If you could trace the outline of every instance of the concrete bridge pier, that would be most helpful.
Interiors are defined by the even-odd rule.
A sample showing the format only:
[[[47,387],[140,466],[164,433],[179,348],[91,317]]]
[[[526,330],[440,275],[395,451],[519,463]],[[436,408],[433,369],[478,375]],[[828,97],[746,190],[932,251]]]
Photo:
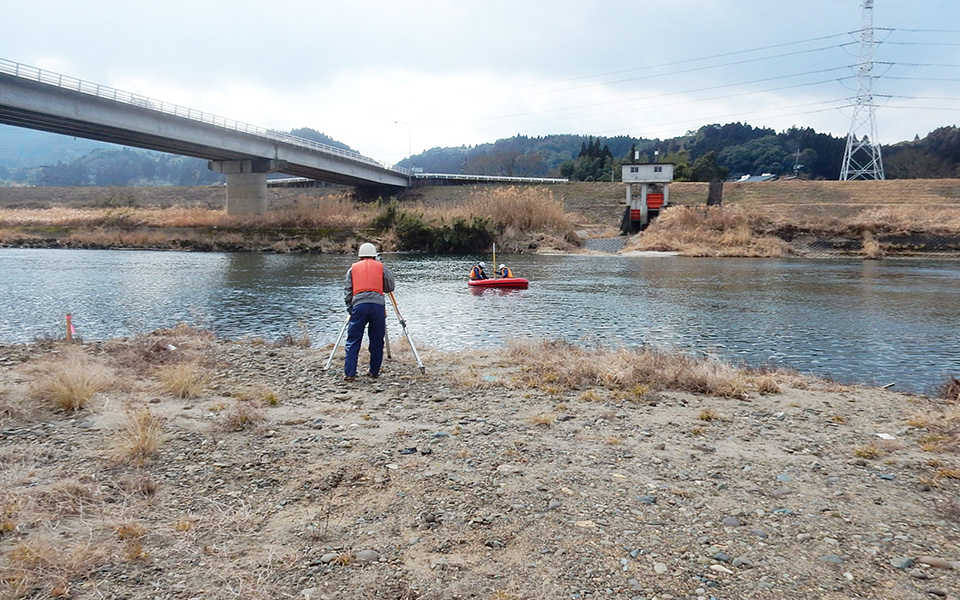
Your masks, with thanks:
[[[275,159],[249,159],[230,161],[209,161],[208,166],[211,170],[226,175],[227,215],[261,215],[266,213],[267,207],[267,185],[266,174],[283,170],[287,165],[287,161]]]

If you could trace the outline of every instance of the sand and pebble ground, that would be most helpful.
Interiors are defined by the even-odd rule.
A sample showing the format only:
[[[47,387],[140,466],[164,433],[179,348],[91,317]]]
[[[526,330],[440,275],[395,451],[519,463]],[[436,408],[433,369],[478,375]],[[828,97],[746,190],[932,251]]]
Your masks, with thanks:
[[[137,338],[71,345],[49,342],[0,347],[0,598],[257,599],[596,599],[697,600],[753,598],[905,599],[960,598],[960,462],[955,435],[956,408],[942,400],[775,374],[780,392],[719,396],[645,386],[622,389],[608,383],[570,387],[548,380],[531,382],[529,366],[505,349],[454,354],[423,351],[425,373],[398,347],[380,379],[344,383],[338,367],[323,371],[329,349],[222,339],[177,327]],[[79,411],[57,409],[43,391],[65,362],[79,360],[85,372],[104,372],[107,380]],[[201,386],[186,394],[162,383],[176,364],[202,367]]]

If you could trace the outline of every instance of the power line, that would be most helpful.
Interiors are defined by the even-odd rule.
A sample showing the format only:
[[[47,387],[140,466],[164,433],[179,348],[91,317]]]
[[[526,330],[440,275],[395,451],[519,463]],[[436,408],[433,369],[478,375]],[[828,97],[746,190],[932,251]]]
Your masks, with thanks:
[[[857,43],[853,41],[712,64],[696,64],[720,59],[800,45],[856,34],[865,35],[876,31],[904,33],[958,33],[960,30],[885,28],[864,27],[859,30],[693,58],[545,81],[518,86],[504,89],[523,93],[487,97],[494,100],[568,93],[593,87],[606,87],[638,81],[648,81],[748,64],[753,64],[849,47]],[[645,101],[655,98],[688,95],[712,90],[745,87],[770,81],[854,67],[863,68],[865,63],[861,60],[858,65],[848,65],[815,71],[752,80],[594,103],[574,104],[562,107],[506,114],[467,120],[474,123],[491,122],[539,115],[556,114],[593,108],[614,107],[620,104]],[[715,100],[801,88],[809,89],[832,82],[844,82],[853,77],[843,77],[734,93],[644,107],[644,111],[664,106],[683,106]],[[636,108],[612,109],[546,119],[530,120],[504,127],[514,127],[527,124],[574,120],[627,112]],[[916,62],[877,61],[873,64],[914,68],[956,68],[960,65]],[[960,81],[952,78],[879,76],[871,72],[870,76],[876,80],[949,82]],[[903,42],[887,40],[874,45],[905,46],[958,46],[960,43]],[[560,84],[578,82],[582,84],[560,88],[554,87]],[[809,114],[836,109],[832,108],[795,114]],[[606,81],[589,81],[612,77],[619,78]],[[637,74],[637,77],[619,77],[627,74]],[[931,98],[949,102],[951,98]],[[902,99],[923,99],[906,97],[897,96]],[[691,64],[690,68],[676,68]],[[443,125],[447,123],[435,123],[431,126]],[[658,69],[667,71],[657,73]]]
[[[660,64],[587,75],[520,86],[510,89],[520,89],[558,83],[563,83],[599,77],[603,77],[645,70],[655,69],[726,57],[812,42],[847,36],[852,32],[846,32],[778,44],[743,50],[669,62]],[[846,43],[838,46],[828,46],[823,48],[797,52],[802,53],[817,51],[850,45]],[[798,53],[789,53],[766,58],[776,58],[793,55]],[[677,73],[684,73],[689,71],[680,71]],[[728,63],[732,65],[741,63]]]
[[[875,30],[881,30],[894,32],[896,31],[911,32],[934,33],[947,33],[956,34],[960,33],[960,30],[944,29],[921,29],[899,28],[895,28],[879,27]]]
[[[885,97],[892,98],[902,99],[923,100],[935,100],[956,101],[959,99],[955,97],[946,97],[924,96],[913,96],[893,95],[889,95]]]
[[[884,76],[884,79],[896,80],[901,81],[927,81],[950,82],[960,82],[960,79],[956,78],[944,78],[922,77],[912,77],[890,76]]]
[[[884,41],[879,43],[885,45],[908,46],[919,46],[940,47],[944,46],[949,47],[955,47],[960,46],[960,43],[950,42],[898,42]]]
[[[883,108],[890,109],[922,110],[954,111],[960,111],[960,107],[935,107],[913,106],[905,106],[887,105]]]
[[[567,121],[574,119],[581,119],[627,112],[638,112],[637,108],[631,108],[601,113],[597,113],[582,115],[576,115],[551,119],[540,119],[532,121],[525,121],[524,124],[538,124]],[[694,100],[682,103],[684,105],[714,100],[726,99],[751,95],[758,92],[741,92],[743,93],[732,94]],[[663,104],[646,106],[641,110],[648,111],[677,105],[674,103],[665,103]],[[762,91],[776,91],[804,86],[807,84],[800,84],[792,86],[785,86]],[[826,80],[821,83],[831,83],[837,80]]]
[[[499,100],[536,95],[559,93],[600,86],[607,86],[617,84],[690,73],[725,67],[734,66],[811,53],[840,48],[857,43],[849,42],[843,44],[828,46],[765,57],[749,59],[674,71],[654,74],[647,76],[600,82],[559,89],[545,90],[523,94],[487,97],[487,100]],[[621,73],[637,71],[643,69],[650,69],[658,67],[653,66],[621,71]]]
[[[534,111],[474,119],[467,122],[475,122],[556,112],[603,106],[628,102],[635,102],[671,96],[687,94],[778,80],[809,75],[820,74],[843,69],[848,69],[850,65],[845,66],[829,68],[788,75],[764,78],[742,82],[718,85],[692,89],[624,99],[613,101]],[[849,76],[847,77],[810,82],[795,85],[757,90],[750,90],[735,94],[692,100],[687,102],[697,102],[714,99],[721,99],[757,93],[762,93],[835,82],[853,78]]]
[[[699,117],[696,119],[685,120],[655,124],[663,128],[660,131],[668,131],[667,127],[691,123],[695,124],[725,119],[730,119],[747,115],[754,115],[759,111],[752,111],[748,113],[731,113],[706,117]],[[846,105],[792,113],[773,115],[778,118],[820,113],[838,110],[852,106],[849,104]],[[758,112],[769,112],[786,109],[801,108],[805,106],[814,106],[836,102],[847,101],[846,97],[825,102],[818,102],[802,104],[788,107],[781,107],[774,109],[770,109]],[[593,135],[607,134],[612,133],[620,133],[631,130],[641,130],[645,126],[636,126],[600,131],[594,131]]]
[[[946,64],[924,63],[910,63],[902,62],[878,61],[877,60],[875,64],[882,64],[894,66],[928,67],[951,68],[960,68],[960,65],[954,64]]]

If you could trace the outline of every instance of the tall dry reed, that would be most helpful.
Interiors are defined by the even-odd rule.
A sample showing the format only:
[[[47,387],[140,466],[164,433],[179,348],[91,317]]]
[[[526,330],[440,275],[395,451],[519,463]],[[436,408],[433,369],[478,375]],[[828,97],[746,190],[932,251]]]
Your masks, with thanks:
[[[572,229],[572,224],[563,211],[563,205],[549,189],[529,187],[508,187],[506,188],[478,188],[470,194],[462,204],[425,205],[421,203],[403,205],[403,209],[422,215],[423,219],[429,222],[450,222],[456,219],[468,220],[475,216],[487,219],[499,231],[513,229],[522,232],[539,231],[557,233],[564,233]]]
[[[510,228],[523,232],[539,231],[540,232],[563,233],[571,229],[572,225],[565,215],[562,202],[554,196],[553,191],[548,188],[538,187],[516,187],[484,189],[471,196],[464,208],[472,214],[488,217],[499,231],[504,231]]]
[[[700,207],[672,206],[664,210],[651,224],[649,228],[638,234],[623,250],[672,251],[687,256],[704,256],[781,257],[793,254],[789,244],[777,237],[764,233],[770,225],[761,218],[735,207]]]
[[[114,207],[110,208],[78,208],[56,207],[45,209],[0,209],[0,226],[9,228],[29,226],[105,228],[165,227],[170,228],[229,228],[233,227],[290,228],[314,228],[363,226],[373,218],[375,209],[370,206],[355,204],[345,192],[317,197],[304,194],[294,199],[292,203],[281,206],[265,215],[255,216],[228,215],[222,208],[209,208],[178,206],[167,208]]]

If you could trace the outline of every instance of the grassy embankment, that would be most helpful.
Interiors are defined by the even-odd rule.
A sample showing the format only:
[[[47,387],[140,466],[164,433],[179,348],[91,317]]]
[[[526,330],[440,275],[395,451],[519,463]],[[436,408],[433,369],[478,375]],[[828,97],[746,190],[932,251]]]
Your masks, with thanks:
[[[408,249],[438,252],[482,250],[495,240],[504,252],[572,251],[577,248],[571,232],[578,229],[593,237],[616,237],[626,197],[622,183],[574,182],[569,184],[537,187],[483,186],[416,187],[406,191],[397,204],[365,204],[353,202],[344,192],[330,189],[270,189],[270,212],[264,217],[232,217],[223,213],[223,186],[200,188],[118,188],[0,189],[0,245],[106,248],[116,247],[165,248],[189,250],[249,250],[279,252],[350,252],[361,240],[374,239],[387,250]],[[690,256],[735,256],[848,255],[872,258],[914,254],[960,255],[960,180],[890,180],[886,181],[784,181],[725,185],[722,208],[706,208],[706,183],[675,183],[670,186],[671,205],[649,229],[629,241],[626,250],[674,251]]]
[[[354,202],[346,192],[318,190],[281,195],[275,194],[269,212],[262,216],[229,216],[215,203],[192,200],[179,204],[175,199],[159,206],[138,199],[139,195],[149,196],[153,191],[140,189],[130,193],[107,190],[93,201],[67,203],[56,200],[58,193],[51,202],[32,201],[25,206],[0,208],[0,245],[15,246],[90,248],[161,248],[183,250],[298,252],[352,252],[361,241],[374,240],[385,250],[422,250],[436,252],[468,252],[488,249],[492,240],[500,243],[504,251],[528,251],[543,246],[562,249],[574,249],[572,226],[564,215],[563,207],[548,188],[472,188],[460,203],[391,202],[370,204]]]
[[[879,258],[884,256],[934,253],[952,255],[960,254],[960,180],[889,180],[885,181],[787,181],[725,185],[723,207],[706,208],[707,184],[679,183],[670,187],[672,205],[651,226],[628,245],[628,250],[676,251],[689,256],[742,256],[775,257],[806,254],[810,252],[837,253]]]

